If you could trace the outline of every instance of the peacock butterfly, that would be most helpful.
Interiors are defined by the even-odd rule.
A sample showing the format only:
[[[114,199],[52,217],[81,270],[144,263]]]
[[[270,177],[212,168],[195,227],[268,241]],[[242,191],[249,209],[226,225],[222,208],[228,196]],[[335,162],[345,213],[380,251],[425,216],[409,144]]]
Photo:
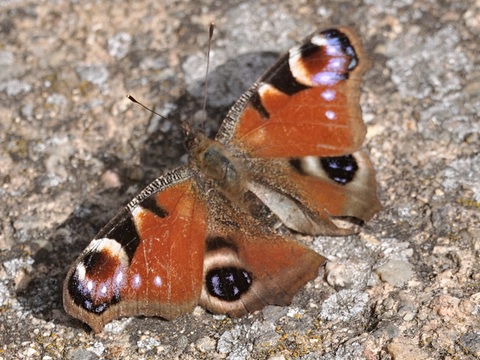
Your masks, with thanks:
[[[185,124],[186,143],[190,156],[189,164],[171,171],[152,182],[101,230],[70,269],[64,283],[63,299],[66,312],[86,323],[96,332],[100,332],[106,323],[117,317],[143,315],[172,319],[192,310],[198,304],[212,312],[239,317],[270,304],[288,305],[297,291],[316,276],[325,258],[294,240],[291,231],[278,232],[278,223],[295,232],[312,235],[321,234],[335,236],[352,234],[356,229],[339,227],[332,221],[336,218],[354,218],[367,222],[381,207],[377,195],[373,168],[366,154],[360,150],[366,133],[359,104],[359,85],[368,61],[359,41],[349,29],[333,28],[314,33],[278,60],[231,108],[214,140]]]

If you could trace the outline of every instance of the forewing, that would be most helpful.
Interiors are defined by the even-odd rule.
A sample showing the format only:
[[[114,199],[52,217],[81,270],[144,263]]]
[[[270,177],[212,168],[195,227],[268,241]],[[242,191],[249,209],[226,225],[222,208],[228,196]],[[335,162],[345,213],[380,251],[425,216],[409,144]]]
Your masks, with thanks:
[[[104,325],[113,319],[124,316],[135,316],[139,315],[156,316],[171,319],[192,310],[198,303],[202,287],[204,253],[207,228],[205,203],[189,170],[185,168],[179,169],[161,177],[151,184],[99,233],[71,268],[65,280],[63,297],[65,310],[71,315],[86,323],[96,332],[101,331]]]
[[[314,33],[299,46],[293,48],[275,64],[252,88],[248,90],[232,108],[217,135],[217,139],[233,149],[239,149],[254,158],[287,158],[311,155],[320,156],[339,156],[353,153],[360,148],[365,136],[365,127],[362,120],[359,102],[359,90],[361,77],[369,63],[360,43],[352,32],[342,27]]]

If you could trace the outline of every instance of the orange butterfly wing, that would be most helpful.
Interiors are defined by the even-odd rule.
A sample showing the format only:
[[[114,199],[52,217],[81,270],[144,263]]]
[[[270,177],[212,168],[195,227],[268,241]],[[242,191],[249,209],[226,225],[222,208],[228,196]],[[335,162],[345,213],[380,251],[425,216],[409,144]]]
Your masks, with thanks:
[[[201,197],[188,169],[178,169],[153,182],[98,234],[72,267],[65,280],[64,289],[64,306],[67,312],[85,322],[98,333],[109,320],[123,316],[154,315],[170,319],[190,311],[197,305],[202,290],[205,241],[207,231],[205,199]]]
[[[239,207],[217,192],[212,191],[207,194],[209,206],[209,214],[208,218],[209,228],[206,245],[204,268],[204,286],[199,304],[212,312],[238,317],[272,304],[279,305],[289,305],[293,297],[307,282],[317,277],[319,267],[325,262],[325,258],[286,235],[280,236],[262,222],[255,219],[244,209]]]
[[[227,146],[232,152],[245,153],[252,159],[250,183],[249,189],[253,192],[291,229],[307,234],[344,235],[356,230],[339,228],[331,221],[333,217],[354,217],[367,222],[381,207],[376,192],[374,171],[368,158],[360,149],[366,133],[359,104],[359,94],[360,80],[369,63],[359,41],[352,32],[344,28],[336,28],[314,33],[299,46],[293,48],[284,56],[250,89],[239,100],[232,108],[217,135],[217,140]]]
[[[360,148],[364,139],[366,130],[362,120],[359,104],[359,89],[361,77],[368,66],[368,61],[358,40],[349,30],[340,28],[318,32],[306,39],[303,45],[295,47],[283,57],[259,80],[257,85],[248,91],[231,110],[217,136],[218,140],[246,152],[253,158],[261,158],[298,157],[310,155],[327,156],[338,156],[352,153]]]

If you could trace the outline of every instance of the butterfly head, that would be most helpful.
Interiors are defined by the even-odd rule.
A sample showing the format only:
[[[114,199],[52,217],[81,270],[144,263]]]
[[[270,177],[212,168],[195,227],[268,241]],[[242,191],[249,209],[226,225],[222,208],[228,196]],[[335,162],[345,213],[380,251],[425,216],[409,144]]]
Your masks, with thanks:
[[[188,152],[192,154],[205,148],[211,140],[208,137],[202,130],[193,130],[190,125],[184,124],[182,127],[184,131],[185,135],[185,146]]]

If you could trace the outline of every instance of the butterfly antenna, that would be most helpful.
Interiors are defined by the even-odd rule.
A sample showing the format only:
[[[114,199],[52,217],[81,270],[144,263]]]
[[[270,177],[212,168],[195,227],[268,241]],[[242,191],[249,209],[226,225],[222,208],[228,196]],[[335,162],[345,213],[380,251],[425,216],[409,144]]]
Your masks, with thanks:
[[[150,108],[146,106],[142,103],[129,94],[127,94],[126,97],[131,101],[134,103],[139,105],[148,111],[156,115],[165,120],[167,120],[169,119]],[[186,134],[190,134],[192,132],[191,129],[183,124],[181,125],[175,124],[173,125],[177,126],[183,130]]]
[[[203,106],[203,113],[202,126],[200,127],[204,128],[206,123],[206,118],[207,114],[206,109],[207,100],[208,80],[209,71],[210,59],[211,44],[213,36],[215,26],[214,22],[210,22],[209,33],[208,45],[207,56],[207,60],[205,78]]]

